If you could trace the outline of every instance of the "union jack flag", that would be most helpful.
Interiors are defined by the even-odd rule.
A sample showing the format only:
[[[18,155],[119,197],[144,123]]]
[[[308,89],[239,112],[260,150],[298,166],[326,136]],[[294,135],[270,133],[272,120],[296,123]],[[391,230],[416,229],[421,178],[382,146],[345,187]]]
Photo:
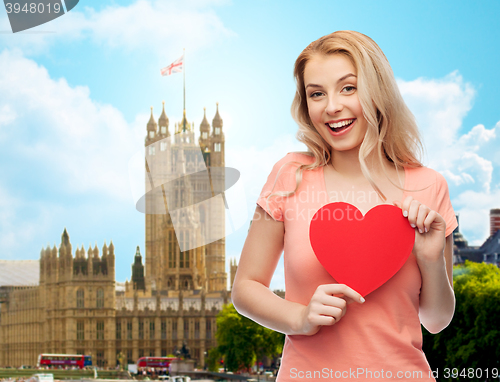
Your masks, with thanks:
[[[163,76],[167,76],[172,74],[173,73],[177,73],[182,72],[183,68],[184,53],[180,58],[176,60],[171,64],[161,69],[161,75]]]

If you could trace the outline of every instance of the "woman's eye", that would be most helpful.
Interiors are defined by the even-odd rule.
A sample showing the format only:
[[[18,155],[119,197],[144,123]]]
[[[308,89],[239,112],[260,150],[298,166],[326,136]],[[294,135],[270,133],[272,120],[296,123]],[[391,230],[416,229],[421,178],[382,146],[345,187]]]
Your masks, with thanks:
[[[311,99],[312,98],[317,97],[322,95],[322,93],[320,92],[314,92],[310,94]]]
[[[356,88],[353,86],[347,86],[343,88],[343,91],[346,92],[353,92]]]

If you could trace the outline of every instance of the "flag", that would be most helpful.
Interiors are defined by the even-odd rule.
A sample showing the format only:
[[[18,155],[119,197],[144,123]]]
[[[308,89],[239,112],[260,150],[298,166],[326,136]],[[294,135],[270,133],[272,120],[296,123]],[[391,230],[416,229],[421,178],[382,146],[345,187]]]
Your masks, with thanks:
[[[184,55],[182,55],[182,56],[171,64],[161,69],[161,75],[163,76],[167,76],[172,74],[173,73],[178,73],[183,71]]]

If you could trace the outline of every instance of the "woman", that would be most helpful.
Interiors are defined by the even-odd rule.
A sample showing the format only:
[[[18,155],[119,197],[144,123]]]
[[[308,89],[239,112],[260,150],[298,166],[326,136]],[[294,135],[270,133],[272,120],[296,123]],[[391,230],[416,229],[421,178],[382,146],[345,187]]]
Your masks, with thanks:
[[[294,74],[298,85],[291,112],[299,126],[298,139],[308,146],[307,153],[289,153],[275,165],[262,192],[241,256],[232,291],[233,303],[238,311],[265,326],[287,334],[278,381],[340,379],[369,380],[383,378],[398,378],[414,380],[434,380],[422,349],[421,322],[432,334],[441,331],[452,319],[455,301],[452,285],[452,233],[457,224],[450,201],[446,181],[438,172],[422,166],[417,158],[420,142],[414,118],[402,99],[387,59],[374,41],[359,32],[338,31],[311,43],[296,60]],[[395,204],[416,232],[412,253],[397,274],[364,298],[356,291],[336,282],[317,260],[309,241],[309,224],[316,210],[331,202],[348,202],[364,213],[379,204]],[[269,290],[270,281],[283,249],[284,253],[286,299],[281,299]]]

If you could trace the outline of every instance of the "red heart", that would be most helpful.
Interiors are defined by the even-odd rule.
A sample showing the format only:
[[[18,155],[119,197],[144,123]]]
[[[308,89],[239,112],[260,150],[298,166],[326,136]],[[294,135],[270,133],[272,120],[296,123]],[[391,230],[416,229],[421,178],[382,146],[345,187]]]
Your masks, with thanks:
[[[311,245],[319,261],[329,273],[338,283],[345,284],[364,296],[381,286],[393,276],[405,263],[412,251],[415,238],[415,232],[401,212],[400,208],[390,205],[379,205],[369,210],[365,216],[354,206],[348,203],[338,202],[325,205],[316,212],[311,221],[309,233]]]

